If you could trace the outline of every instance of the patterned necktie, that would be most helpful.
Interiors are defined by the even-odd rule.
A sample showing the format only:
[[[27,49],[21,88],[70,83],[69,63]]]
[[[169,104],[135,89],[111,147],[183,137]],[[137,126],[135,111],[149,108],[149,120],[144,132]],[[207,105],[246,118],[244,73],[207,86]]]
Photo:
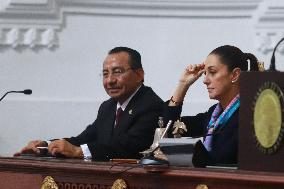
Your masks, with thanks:
[[[116,128],[119,124],[120,119],[123,112],[122,108],[121,107],[117,109],[116,114],[115,126]]]

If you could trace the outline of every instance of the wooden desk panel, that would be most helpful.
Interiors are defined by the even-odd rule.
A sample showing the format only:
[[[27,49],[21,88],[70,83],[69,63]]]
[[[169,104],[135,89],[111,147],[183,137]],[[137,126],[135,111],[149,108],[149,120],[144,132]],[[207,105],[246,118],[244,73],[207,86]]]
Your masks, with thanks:
[[[43,178],[42,177],[40,174],[26,174],[10,172],[0,172],[0,188],[3,189],[21,189],[25,188],[34,189],[39,189],[42,183]]]
[[[163,172],[148,172],[142,167],[135,164],[129,164],[117,165],[107,162],[97,162],[69,159],[26,158],[2,158],[0,160],[0,177],[4,174],[5,186],[12,186],[22,184],[21,189],[26,189],[40,188],[42,180],[47,176],[52,176],[61,189],[107,189],[111,187],[116,179],[120,178],[126,181],[128,188],[133,189],[188,189],[195,189],[202,184],[207,186],[210,189],[220,189],[224,188],[237,189],[241,188],[248,189],[267,189],[284,188],[284,173],[279,173],[259,172],[235,170],[218,169],[182,168],[172,167]],[[1,177],[0,181],[2,185],[3,180]],[[9,188],[18,189],[14,186]],[[130,170],[123,172],[125,170],[130,168]]]

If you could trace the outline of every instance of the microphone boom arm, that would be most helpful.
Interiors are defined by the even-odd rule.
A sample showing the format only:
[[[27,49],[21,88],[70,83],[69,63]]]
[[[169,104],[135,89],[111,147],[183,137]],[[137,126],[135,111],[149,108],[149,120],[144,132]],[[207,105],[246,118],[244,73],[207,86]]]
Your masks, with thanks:
[[[0,99],[1,102],[2,100],[2,98],[3,100],[5,96],[10,93],[22,93],[28,95],[32,94],[32,90],[30,89],[26,89],[22,91],[9,91],[4,94]]]
[[[284,38],[282,38],[276,45],[274,48],[271,59],[270,68],[269,66],[269,71],[276,71],[275,64],[275,53],[277,48],[280,44],[283,40],[284,42]]]

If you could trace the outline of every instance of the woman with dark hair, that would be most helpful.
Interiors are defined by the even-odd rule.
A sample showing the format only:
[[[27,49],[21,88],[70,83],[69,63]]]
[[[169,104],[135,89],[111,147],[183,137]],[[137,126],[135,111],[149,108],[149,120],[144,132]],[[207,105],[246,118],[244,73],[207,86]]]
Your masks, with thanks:
[[[238,134],[239,114],[240,98],[239,100],[240,82],[240,75],[242,71],[248,71],[248,67],[250,67],[250,71],[258,71],[258,62],[256,57],[249,53],[244,53],[238,48],[233,46],[225,45],[215,49],[209,54],[204,63],[200,64],[189,65],[182,74],[176,89],[171,98],[167,103],[164,114],[165,120],[171,120],[175,121],[179,119],[186,125],[187,131],[185,135],[193,137],[200,136],[204,136],[203,144],[205,148],[206,157],[204,159],[204,152],[200,154],[200,150],[195,148],[194,159],[203,159],[200,166],[223,164],[237,164],[238,148]],[[184,98],[189,88],[194,82],[200,78],[203,73],[205,75],[203,82],[206,86],[210,97],[208,98],[218,100],[218,103],[210,107],[208,111],[204,113],[200,113],[195,116],[185,116],[180,118]]]

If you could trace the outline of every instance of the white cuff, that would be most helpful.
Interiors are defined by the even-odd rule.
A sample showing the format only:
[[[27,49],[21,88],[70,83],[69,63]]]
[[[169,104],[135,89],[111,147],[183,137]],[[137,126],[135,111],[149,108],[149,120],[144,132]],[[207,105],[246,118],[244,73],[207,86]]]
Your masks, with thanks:
[[[81,148],[83,152],[84,158],[85,159],[91,159],[92,157],[92,156],[87,144],[82,144],[84,145],[80,145]]]

